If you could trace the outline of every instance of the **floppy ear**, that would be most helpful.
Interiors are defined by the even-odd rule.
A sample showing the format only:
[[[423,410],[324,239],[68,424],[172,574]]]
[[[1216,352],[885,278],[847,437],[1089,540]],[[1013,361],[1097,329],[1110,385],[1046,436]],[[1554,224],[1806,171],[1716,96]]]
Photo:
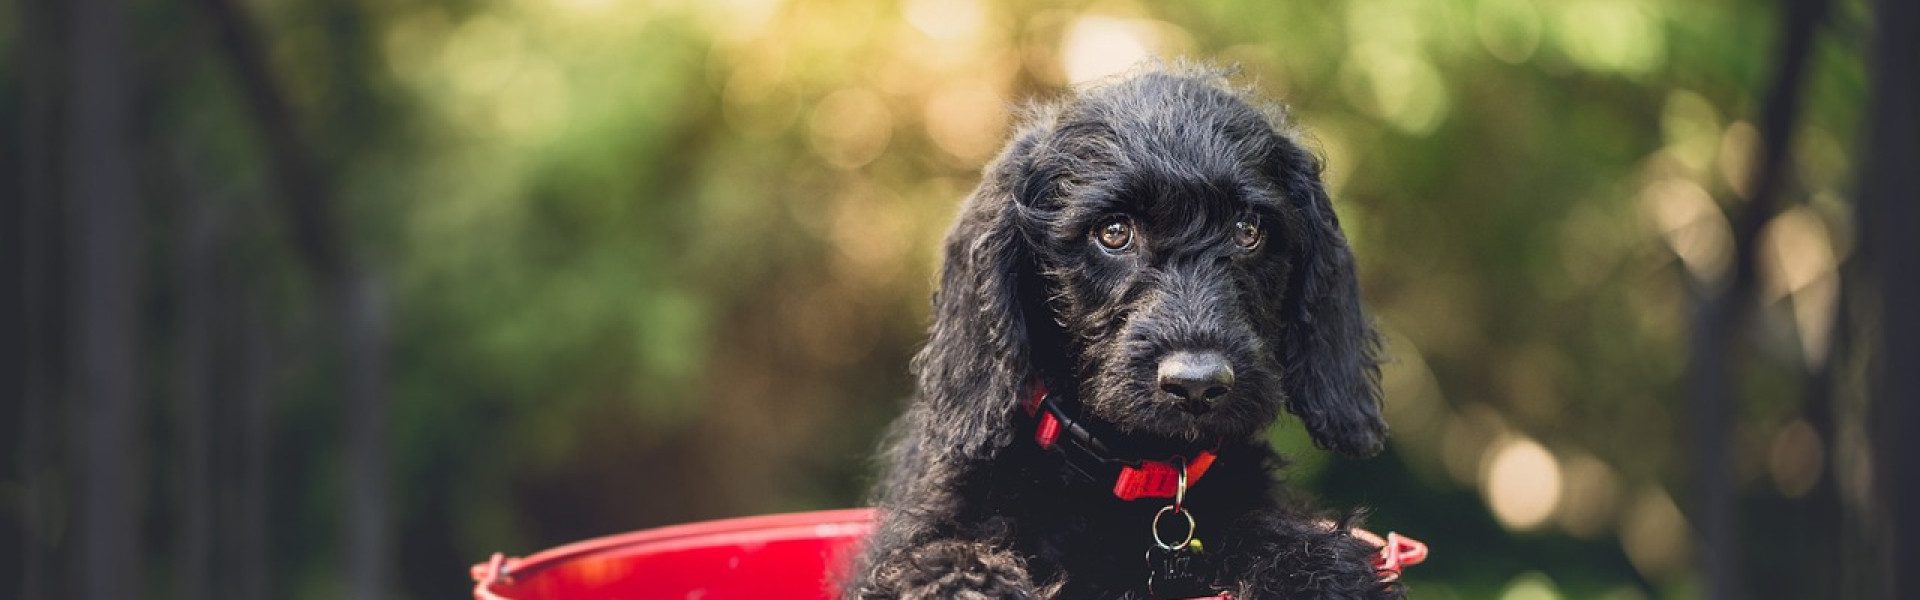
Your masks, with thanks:
[[[1029,299],[1040,297],[1039,283],[1024,225],[1030,218],[1028,204],[1048,185],[1034,176],[1033,154],[1048,125],[1038,121],[1022,130],[987,168],[980,185],[963,204],[946,238],[939,285],[934,295],[929,340],[913,361],[920,394],[913,409],[923,454],[968,460],[989,458],[1014,439],[1014,413],[1033,375],[1026,312],[1045,309],[1043,304]]]
[[[1320,177],[1320,161],[1284,136],[1280,136],[1280,148],[1275,154],[1277,179],[1284,185],[1300,222],[1294,246],[1285,316],[1289,326],[1282,346],[1286,369],[1283,385],[1287,393],[1289,410],[1302,420],[1317,446],[1351,456],[1370,456],[1380,450],[1388,429],[1381,415],[1379,380],[1379,337],[1362,312],[1354,261]]]

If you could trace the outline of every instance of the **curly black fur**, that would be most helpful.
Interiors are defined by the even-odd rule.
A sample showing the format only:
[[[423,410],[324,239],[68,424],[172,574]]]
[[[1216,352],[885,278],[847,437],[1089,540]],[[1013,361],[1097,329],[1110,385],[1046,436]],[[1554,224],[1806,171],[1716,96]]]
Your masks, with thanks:
[[[1380,582],[1368,563],[1373,549],[1324,516],[1287,497],[1274,476],[1282,461],[1262,439],[1283,405],[1302,420],[1318,445],[1350,456],[1377,453],[1387,429],[1379,414],[1377,337],[1361,312],[1352,258],[1323,188],[1318,160],[1300,145],[1283,112],[1264,109],[1215,70],[1180,66],[1154,68],[1083,90],[1061,103],[1034,109],[962,208],[948,236],[929,340],[915,361],[919,395],[890,434],[887,473],[875,492],[882,518],[846,590],[851,598],[1145,598],[1147,524],[1162,502],[1121,502],[1104,486],[1073,479],[1059,458],[1022,439],[1031,431],[1016,407],[1027,385],[1042,380],[1064,404],[1121,445],[1162,456],[1218,446],[1218,462],[1188,497],[1220,587],[1240,598],[1396,598],[1401,587]],[[1230,392],[1203,412],[1184,410],[1156,387],[1156,365],[1165,355],[1178,350],[1220,352],[1237,375]],[[1116,217],[1132,220],[1135,244],[1120,253],[1099,246],[1090,231]],[[1251,251],[1234,244],[1235,223],[1255,215],[1266,238]]]

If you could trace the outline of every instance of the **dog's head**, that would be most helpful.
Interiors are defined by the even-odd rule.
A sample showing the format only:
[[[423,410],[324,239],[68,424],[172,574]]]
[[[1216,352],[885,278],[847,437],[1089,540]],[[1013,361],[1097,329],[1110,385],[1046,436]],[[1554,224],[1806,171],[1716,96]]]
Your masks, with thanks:
[[[1377,337],[1362,314],[1351,255],[1319,178],[1320,162],[1296,142],[1281,113],[1262,111],[1215,72],[1161,68],[1087,89],[1059,105],[1037,109],[986,172],[949,234],[930,340],[916,361],[923,402],[919,415],[928,451],[982,458],[1014,439],[1013,411],[1025,387],[1037,377],[1074,392],[1084,414],[1126,432],[1189,441],[1242,438],[1265,429],[1284,405],[1302,420],[1319,446],[1354,456],[1376,453],[1386,433],[1379,411]]]

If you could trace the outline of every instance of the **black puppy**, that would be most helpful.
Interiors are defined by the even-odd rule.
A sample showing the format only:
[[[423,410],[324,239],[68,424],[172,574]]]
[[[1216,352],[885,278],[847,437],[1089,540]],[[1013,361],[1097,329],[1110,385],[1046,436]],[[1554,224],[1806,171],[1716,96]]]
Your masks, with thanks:
[[[1403,594],[1398,583],[1385,583],[1368,562],[1375,548],[1349,535],[1347,528],[1283,497],[1273,473],[1282,463],[1261,435],[1284,406],[1303,420],[1318,446],[1359,457],[1379,451],[1386,428],[1379,414],[1377,338],[1361,311],[1352,258],[1319,178],[1320,164],[1297,140],[1283,113],[1259,108],[1215,70],[1163,66],[1093,87],[1063,102],[1034,110],[964,205],[948,237],[929,341],[915,360],[919,394],[890,436],[887,471],[875,494],[881,520],[846,588],[850,598],[1139,598],[1226,593],[1241,598],[1394,598]]]

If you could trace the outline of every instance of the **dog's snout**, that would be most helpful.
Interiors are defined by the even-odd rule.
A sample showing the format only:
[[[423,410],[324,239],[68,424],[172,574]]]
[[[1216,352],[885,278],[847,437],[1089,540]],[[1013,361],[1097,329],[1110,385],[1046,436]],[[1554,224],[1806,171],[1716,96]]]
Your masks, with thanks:
[[[1158,366],[1158,382],[1160,389],[1177,399],[1190,403],[1215,400],[1227,393],[1234,383],[1234,373],[1226,357],[1218,352],[1196,352],[1181,351],[1172,353],[1161,360]]]

